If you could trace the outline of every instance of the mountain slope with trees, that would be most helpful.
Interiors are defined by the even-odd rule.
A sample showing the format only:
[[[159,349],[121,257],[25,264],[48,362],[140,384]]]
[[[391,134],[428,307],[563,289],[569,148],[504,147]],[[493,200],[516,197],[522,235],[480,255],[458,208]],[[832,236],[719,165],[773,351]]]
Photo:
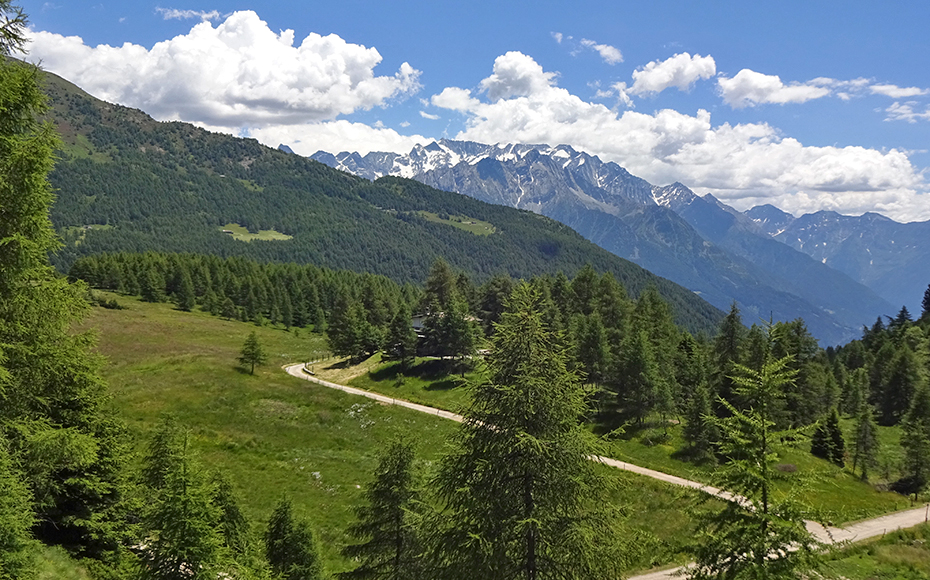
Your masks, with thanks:
[[[54,75],[46,74],[54,121],[65,141],[61,158],[50,177],[59,194],[51,216],[66,245],[53,259],[58,268],[67,269],[78,256],[117,251],[156,251],[208,253],[221,256],[245,256],[265,261],[298,262],[386,275],[401,283],[420,280],[437,256],[482,281],[498,273],[520,278],[563,271],[571,276],[588,262],[598,271],[610,271],[634,295],[651,284],[673,305],[677,321],[696,331],[712,329],[722,313],[691,292],[591,244],[565,225],[529,212],[491,205],[401,178],[382,178],[373,183],[332,169],[324,165],[262,146],[255,141],[216,134],[182,123],[158,123],[139,111],[101,102]],[[224,225],[237,223],[252,231],[275,230],[293,237],[287,240],[241,242],[222,232]],[[489,223],[495,230],[489,235],[477,235],[453,225],[463,221]]]

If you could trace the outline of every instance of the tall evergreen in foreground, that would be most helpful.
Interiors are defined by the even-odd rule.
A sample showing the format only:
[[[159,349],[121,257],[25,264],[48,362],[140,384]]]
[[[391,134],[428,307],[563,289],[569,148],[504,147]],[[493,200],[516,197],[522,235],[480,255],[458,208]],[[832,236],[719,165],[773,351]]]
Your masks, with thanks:
[[[272,571],[284,580],[321,580],[324,576],[319,548],[308,523],[295,518],[290,500],[284,497],[277,505],[270,519],[265,536],[266,556]]]
[[[540,292],[524,282],[515,289],[500,320],[480,378],[470,385],[473,400],[452,443],[454,449],[443,459],[434,486],[444,509],[439,516],[439,529],[432,541],[429,561],[442,579],[494,578],[499,580],[588,579],[617,578],[622,561],[616,551],[619,543],[604,495],[608,483],[588,458],[596,451],[590,434],[580,423],[589,395],[575,374],[567,369],[567,353],[559,337],[553,335],[543,320],[543,300]]]
[[[105,386],[99,374],[99,360],[90,353],[93,337],[70,330],[86,314],[85,288],[60,278],[49,265],[49,253],[60,247],[47,214],[54,198],[48,179],[59,142],[51,124],[38,121],[47,113],[46,99],[39,87],[39,68],[8,58],[24,44],[26,19],[21,10],[6,0],[0,0],[0,432],[8,438],[14,463],[30,466],[25,481],[33,498],[37,519],[32,532],[45,543],[62,545],[75,554],[97,557],[115,551],[124,535],[117,509],[122,497],[123,446],[120,439],[121,427],[104,408],[106,401]]]
[[[776,452],[778,442],[787,437],[797,437],[797,432],[776,432],[772,415],[796,373],[789,368],[790,356],[765,363],[759,371],[737,365],[732,379],[733,393],[746,404],[746,410],[739,409],[725,401],[721,401],[730,416],[716,421],[721,431],[720,452],[728,459],[716,472],[718,487],[746,499],[728,502],[724,509],[699,515],[698,528],[701,532],[694,550],[695,566],[690,572],[690,577],[697,580],[754,578],[802,578],[816,566],[820,546],[806,529],[803,512],[790,498],[778,499],[774,495]]]
[[[32,539],[31,528],[34,522],[34,513],[31,507],[31,497],[28,489],[23,482],[20,473],[15,468],[9,453],[7,441],[0,434],[0,579],[11,579],[26,580],[35,576],[35,560],[37,543]]]

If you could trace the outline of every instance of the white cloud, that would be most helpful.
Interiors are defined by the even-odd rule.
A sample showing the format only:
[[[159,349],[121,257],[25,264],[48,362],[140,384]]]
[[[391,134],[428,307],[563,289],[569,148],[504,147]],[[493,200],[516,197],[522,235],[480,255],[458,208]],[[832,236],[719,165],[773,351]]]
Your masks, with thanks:
[[[165,20],[176,19],[182,20],[187,19],[216,20],[220,18],[220,14],[217,10],[207,11],[168,9],[157,7],[156,12],[160,13]]]
[[[431,98],[432,105],[464,113],[467,127],[455,137],[487,143],[507,142],[567,144],[617,163],[657,185],[679,181],[701,193],[710,193],[741,209],[760,203],[772,203],[794,213],[827,208],[846,213],[879,211],[899,220],[930,219],[930,208],[921,193],[928,186],[903,151],[881,151],[859,147],[807,147],[766,124],[712,125],[710,112],[699,110],[694,116],[666,109],[650,115],[628,110],[621,114],[599,103],[588,102],[550,82],[554,75],[546,72],[527,56],[520,54],[521,70],[533,71],[534,83],[525,83],[530,89],[486,100],[466,89],[449,87]]]
[[[634,83],[628,92],[638,95],[653,93],[659,93],[668,88],[673,87],[677,88],[681,91],[688,91],[695,81],[702,79],[708,79],[716,75],[716,67],[714,59],[710,56],[691,55],[686,52],[677,54],[662,62],[654,61],[637,70],[632,73]]]
[[[803,103],[807,101],[827,96],[832,92],[829,86],[833,79],[816,79],[807,83],[794,83],[785,85],[777,75],[767,75],[747,69],[743,69],[732,78],[722,77],[718,79],[718,86],[725,102],[736,109],[766,103],[782,104],[793,103]]]
[[[887,114],[885,121],[905,121],[909,123],[915,123],[920,120],[925,120],[930,121],[930,106],[928,106],[924,112],[918,112],[913,109],[918,103],[911,101],[902,104],[896,101],[889,107],[885,111]]]
[[[582,39],[581,44],[598,52],[602,59],[608,64],[613,65],[624,61],[620,50],[610,45],[600,44],[595,41],[588,39]]]
[[[298,154],[308,156],[320,150],[336,153],[344,151],[356,151],[363,155],[373,151],[385,151],[401,153],[407,153],[417,144],[428,144],[435,139],[418,135],[406,136],[388,128],[376,128],[360,123],[354,123],[344,120],[298,125],[273,125],[251,130],[247,135],[271,147],[276,147],[282,143],[288,145]],[[235,128],[203,126],[215,131],[235,134]]]
[[[925,95],[930,93],[930,90],[911,87],[904,88],[891,84],[878,84],[868,87],[872,94],[878,94],[897,99]]]
[[[420,116],[426,119],[431,120],[437,120],[441,117],[440,116],[435,114],[431,114],[421,110],[422,111],[419,111]]]
[[[340,115],[387,104],[390,99],[405,96],[419,89],[419,72],[405,62],[393,76],[375,76],[373,70],[382,61],[377,49],[349,43],[336,35],[321,36],[312,32],[297,47],[292,29],[275,34],[253,11],[235,12],[215,28],[208,20],[195,25],[189,33],[156,44],[150,50],[135,44],[87,46],[81,38],[36,31],[29,46],[30,58],[42,62],[43,67],[68,79],[102,99],[142,109],[158,119],[196,121],[210,125],[247,127],[329,120]]]
[[[563,39],[563,34],[560,32],[551,32],[552,37],[555,39],[558,44],[561,44]]]
[[[496,58],[494,63],[492,75],[481,82],[481,87],[486,90],[490,99],[494,101],[519,96],[528,95],[554,84],[555,73],[546,73],[538,63],[530,57],[519,52],[512,51]]]

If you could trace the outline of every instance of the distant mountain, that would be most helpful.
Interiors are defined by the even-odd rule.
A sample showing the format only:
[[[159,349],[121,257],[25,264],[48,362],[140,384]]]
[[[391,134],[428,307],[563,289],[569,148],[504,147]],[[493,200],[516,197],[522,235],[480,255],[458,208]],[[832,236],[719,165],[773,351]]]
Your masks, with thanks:
[[[827,344],[840,343],[860,335],[862,325],[893,309],[873,292],[801,253],[776,242],[751,220],[719,202],[698,197],[679,183],[659,189],[614,163],[603,163],[599,158],[563,145],[487,145],[471,142],[444,140],[414,147],[408,154],[373,152],[368,154],[319,152],[310,157],[344,171],[371,179],[390,174],[415,179],[436,188],[461,193],[484,201],[533,211],[565,223],[596,244],[694,291],[722,310],[736,300],[749,323],[759,320],[804,318],[813,334]]]
[[[310,263],[331,268],[383,274],[399,282],[421,283],[437,256],[481,282],[498,273],[522,278],[562,272],[571,277],[588,262],[599,272],[610,272],[635,296],[652,284],[673,307],[676,321],[693,332],[713,332],[723,313],[690,291],[597,247],[561,223],[526,211],[490,204],[398,177],[383,177],[375,182],[345,174],[317,162],[260,145],[257,141],[212,133],[183,122],[158,123],[140,111],[102,102],[55,75],[45,74],[52,109],[49,115],[63,137],[60,159],[49,177],[58,194],[50,216],[65,245],[52,259],[64,271],[79,256],[104,252],[187,252],[246,257],[268,261]],[[258,238],[245,243],[223,232],[230,223],[242,226]]]
[[[758,206],[744,213],[771,236],[867,286],[896,307],[895,312],[904,304],[915,316],[920,314],[922,297],[930,282],[930,221],[903,224],[875,213],[867,213],[861,216],[846,216],[830,211],[823,211],[796,218],[771,206]]]

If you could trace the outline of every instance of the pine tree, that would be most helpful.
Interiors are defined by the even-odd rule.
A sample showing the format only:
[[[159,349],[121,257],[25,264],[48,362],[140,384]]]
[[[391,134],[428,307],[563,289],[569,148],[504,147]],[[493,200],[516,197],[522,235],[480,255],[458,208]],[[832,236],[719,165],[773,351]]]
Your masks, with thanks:
[[[802,578],[817,566],[820,546],[806,529],[802,511],[789,497],[779,500],[773,494],[777,443],[785,437],[797,437],[797,432],[776,432],[771,412],[794,378],[795,372],[789,368],[790,356],[764,364],[759,370],[737,365],[733,379],[734,394],[746,403],[746,410],[741,410],[726,401],[722,402],[729,414],[727,418],[715,420],[721,432],[720,452],[728,459],[716,472],[717,483],[721,489],[743,497],[744,501],[730,501],[721,511],[701,513],[698,517],[699,541],[694,549],[695,567],[689,572],[692,579],[733,578]]]
[[[878,430],[875,422],[871,404],[862,403],[857,417],[852,445],[853,465],[853,471],[860,467],[861,471],[861,479],[867,482],[869,470],[877,465],[879,445],[877,434]]]
[[[319,552],[319,548],[307,522],[295,520],[290,500],[284,498],[277,505],[270,519],[265,536],[266,558],[273,572],[285,580],[321,580],[323,576],[322,562]]]
[[[247,338],[243,346],[238,359],[241,364],[250,367],[250,374],[254,374],[254,369],[256,365],[264,365],[267,361],[267,355],[261,345],[255,332],[256,331],[252,331]]]
[[[587,407],[588,392],[566,367],[568,358],[560,337],[553,336],[543,322],[541,293],[524,282],[515,289],[497,327],[481,376],[470,385],[472,399],[463,423],[453,439],[453,449],[442,461],[434,485],[443,507],[428,560],[438,567],[439,579],[592,579],[618,576],[620,561],[615,552],[618,543],[603,495],[608,485],[588,457],[594,453],[593,437],[579,422]]]
[[[32,536],[31,529],[35,519],[35,515],[31,507],[31,495],[21,473],[15,469],[8,447],[6,439],[0,434],[0,578],[29,580],[35,576],[35,561],[37,544]]]
[[[930,481],[930,388],[925,384],[921,384],[914,393],[908,412],[903,422],[901,442],[905,454],[904,463],[905,478],[897,485],[901,491],[914,494],[916,500],[917,494],[925,488]]]
[[[356,510],[357,521],[348,530],[349,535],[362,543],[347,545],[342,552],[348,558],[360,563],[354,570],[341,574],[339,578],[366,580],[396,580],[421,578],[423,570],[421,545],[418,537],[416,515],[419,510],[417,484],[413,469],[415,454],[412,443],[404,441],[394,441],[381,456],[373,483],[366,493],[366,504]]]

